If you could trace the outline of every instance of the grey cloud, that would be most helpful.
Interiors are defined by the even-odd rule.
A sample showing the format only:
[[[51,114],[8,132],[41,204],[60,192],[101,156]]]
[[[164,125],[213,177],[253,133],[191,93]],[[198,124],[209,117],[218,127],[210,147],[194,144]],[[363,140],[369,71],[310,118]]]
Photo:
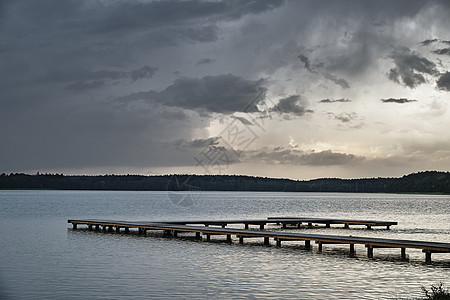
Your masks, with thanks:
[[[447,44],[449,44],[450,46],[450,41],[446,40],[442,40],[441,42]]]
[[[200,60],[195,64],[197,65],[210,64],[216,61],[214,60],[216,59],[207,58],[205,58]]]
[[[435,43],[439,41],[438,39],[429,39],[422,41],[420,44],[424,46],[429,46],[431,44]]]
[[[106,80],[115,80],[127,78],[131,78],[132,82],[141,79],[150,78],[155,74],[157,69],[146,65],[139,69],[128,71],[122,71],[104,70],[94,71],[78,69],[79,70],[56,70],[47,75],[47,80],[51,80],[53,82],[72,82],[66,86],[66,89],[71,90],[81,90],[97,88],[105,86],[107,84]]]
[[[437,81],[437,85],[438,89],[450,92],[450,72],[445,72],[447,73],[442,74]]]
[[[380,100],[384,103],[397,103],[402,104],[414,102],[417,102],[417,100],[412,100],[404,98],[389,98],[387,99],[382,99]]]
[[[298,95],[294,95],[286,98],[280,99],[278,103],[272,108],[271,107],[270,111],[279,113],[280,114],[286,114],[298,116],[302,116],[308,113],[312,113],[313,111],[306,108],[306,102]]]
[[[249,151],[242,153],[243,160],[258,161],[263,161],[270,164],[308,165],[317,166],[347,165],[357,163],[365,159],[364,157],[343,153],[336,153],[331,150],[327,150],[318,152],[312,151],[307,152],[296,149],[277,147],[273,149],[264,149]]]
[[[407,48],[403,48],[393,52],[390,57],[395,63],[396,67],[391,69],[388,74],[388,78],[393,81],[397,83],[401,84],[410,88],[414,88],[417,86],[426,82],[426,80],[423,74],[434,75],[437,73],[436,65],[435,64],[419,54],[411,51]]]
[[[304,164],[309,165],[323,166],[332,165],[344,165],[353,163],[362,160],[362,158],[352,154],[338,153],[333,152],[330,150],[324,150],[326,151],[316,152],[312,153],[303,155],[302,158]]]
[[[98,88],[102,87],[106,84],[104,80],[94,80],[92,81],[78,81],[68,85],[65,87],[67,90],[71,90],[75,91],[80,90],[85,90]]]
[[[150,78],[156,73],[157,69],[158,68],[154,68],[147,65],[146,65],[142,67],[142,68],[131,71],[130,74],[132,81],[135,81],[139,79]]]
[[[297,56],[300,60],[300,61],[304,63],[304,66],[309,72],[314,73],[316,72],[312,69],[311,64],[309,58],[302,54]]]
[[[69,103],[64,107],[56,102],[50,102],[38,107],[20,109],[21,119],[12,111],[0,111],[0,126],[11,126],[11,130],[0,132],[0,139],[9,143],[0,148],[0,164],[4,170],[24,171],[29,170],[62,170],[87,169],[100,171],[104,168],[143,168],[162,166],[192,165],[192,157],[173,147],[167,141],[182,139],[195,139],[194,132],[202,131],[204,127],[208,127],[208,120],[203,120],[194,114],[188,114],[180,109],[153,105],[145,109],[140,108],[126,110],[107,103],[97,103],[87,99],[83,102]],[[28,122],[23,122],[22,118],[26,118]],[[21,139],[13,138],[20,135]]]
[[[234,117],[234,118],[240,121],[242,124],[247,125],[253,125],[255,124],[251,122],[247,119],[243,117],[237,116]]]
[[[342,98],[340,99],[323,99],[318,102],[323,103],[333,103],[340,102],[344,103],[347,102],[351,102],[351,100]]]
[[[201,78],[191,78],[185,77],[177,79],[169,86],[160,92],[152,91],[134,93],[126,96],[120,97],[116,100],[123,102],[141,100],[155,101],[163,105],[176,107],[193,110],[202,110],[207,113],[216,113],[231,114],[235,112],[259,112],[257,104],[263,101],[264,95],[266,88],[262,85],[266,82],[262,79],[253,81],[244,79],[241,77],[229,74],[214,76],[208,76]]]
[[[218,146],[220,137],[210,137],[212,138],[202,139],[196,139],[188,141],[181,139],[175,142],[176,147],[186,148],[190,148],[201,149],[206,148],[210,146]]]
[[[432,52],[436,54],[443,55],[445,54],[450,55],[450,48],[441,48],[443,49],[439,49],[432,51]]]
[[[348,123],[353,121],[353,120],[357,119],[357,114],[353,112],[349,113],[342,113],[338,114],[330,113],[335,119],[344,123]]]
[[[349,89],[350,87],[350,85],[345,79],[339,78],[331,74],[327,73],[323,76],[325,76],[325,78],[331,81],[345,89]]]

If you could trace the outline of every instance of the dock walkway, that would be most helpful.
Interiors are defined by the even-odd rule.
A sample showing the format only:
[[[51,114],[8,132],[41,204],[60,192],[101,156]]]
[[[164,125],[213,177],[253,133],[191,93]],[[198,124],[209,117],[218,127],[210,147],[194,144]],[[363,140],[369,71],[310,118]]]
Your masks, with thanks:
[[[72,225],[74,230],[78,229],[78,225],[86,225],[89,230],[97,230],[121,232],[122,230],[128,232],[132,229],[137,229],[139,233],[145,234],[147,230],[162,230],[166,233],[175,237],[182,232],[192,232],[196,234],[196,238],[201,239],[202,234],[206,237],[206,241],[210,240],[211,235],[225,235],[228,242],[232,243],[232,235],[239,239],[239,243],[242,244],[245,238],[264,238],[264,245],[270,245],[270,238],[274,239],[277,247],[280,247],[283,241],[304,241],[306,249],[311,249],[311,241],[315,242],[318,246],[318,250],[322,251],[323,245],[330,244],[348,244],[350,247],[350,256],[354,256],[355,252],[354,244],[361,244],[366,246],[367,250],[367,256],[373,259],[373,248],[401,248],[401,260],[406,260],[406,248],[421,249],[425,254],[425,263],[431,263],[431,253],[450,253],[450,243],[441,243],[435,242],[365,237],[361,237],[298,233],[288,232],[279,232],[259,230],[248,230],[248,224],[259,225],[270,223],[276,223],[286,221],[284,218],[273,218],[265,220],[231,220],[209,221],[186,221],[166,222],[124,221],[91,219],[79,220],[68,220]],[[239,224],[245,224],[247,229],[225,228],[226,224]],[[210,227],[210,225],[218,225],[222,227]],[[192,224],[202,224],[205,226],[196,226]],[[321,219],[329,221],[334,219]],[[296,217],[294,222],[299,222]],[[290,222],[295,219],[289,219]]]

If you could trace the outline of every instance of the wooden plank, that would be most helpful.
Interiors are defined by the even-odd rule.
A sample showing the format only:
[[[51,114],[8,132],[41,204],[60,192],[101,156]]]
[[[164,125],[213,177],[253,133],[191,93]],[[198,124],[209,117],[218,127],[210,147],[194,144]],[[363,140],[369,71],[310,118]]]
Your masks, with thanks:
[[[374,247],[401,248],[412,248],[421,249],[431,256],[431,252],[450,253],[450,243],[443,243],[424,241],[407,240],[364,237],[311,234],[284,232],[262,231],[226,228],[199,226],[178,225],[163,223],[141,222],[117,221],[107,220],[103,221],[97,220],[68,220],[75,228],[77,224],[98,224],[110,228],[119,226],[120,227],[139,228],[142,230],[163,230],[191,232],[200,232],[209,236],[213,234],[220,235],[235,235],[244,238],[250,237],[273,238],[277,239],[277,244],[283,240],[291,240],[312,241],[324,243],[357,244],[361,244],[365,245],[373,250]]]

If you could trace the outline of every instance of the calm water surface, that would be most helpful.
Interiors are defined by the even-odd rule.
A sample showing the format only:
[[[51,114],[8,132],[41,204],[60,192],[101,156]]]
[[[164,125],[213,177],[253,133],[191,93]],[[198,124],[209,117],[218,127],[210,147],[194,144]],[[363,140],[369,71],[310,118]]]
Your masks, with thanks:
[[[263,246],[262,239],[246,239],[244,245],[224,243],[224,237],[213,237],[210,243],[195,241],[189,233],[178,239],[162,237],[160,233],[149,233],[147,237],[130,234],[100,233],[83,230],[71,231],[67,218],[88,218],[130,220],[149,220],[265,218],[269,216],[297,216],[391,220],[400,222],[390,230],[379,229],[368,231],[363,229],[321,228],[292,230],[298,232],[369,236],[450,242],[450,196],[369,194],[217,192],[195,192],[192,206],[176,205],[179,195],[160,192],[39,191],[0,191],[0,299],[166,299],[170,298],[193,299],[217,298],[221,299],[260,298],[289,299],[389,299],[421,296],[420,286],[443,282],[450,286],[450,254],[433,254],[433,264],[429,266],[423,263],[424,257],[420,250],[407,250],[410,262],[400,262],[400,249],[374,249],[374,260],[367,259],[364,246],[356,245],[356,258],[348,258],[348,246],[324,245],[324,253],[318,253],[315,244],[312,251],[305,251],[299,243],[287,243],[281,248]],[[278,230],[274,224],[267,230]]]

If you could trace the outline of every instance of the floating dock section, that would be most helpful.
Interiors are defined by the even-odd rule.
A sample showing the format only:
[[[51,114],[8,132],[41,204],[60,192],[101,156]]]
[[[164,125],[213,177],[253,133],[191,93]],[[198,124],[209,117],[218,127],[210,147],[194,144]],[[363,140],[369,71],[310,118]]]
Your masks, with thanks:
[[[130,232],[130,229],[137,230],[139,234],[145,234],[149,230],[162,230],[167,235],[177,237],[179,233],[194,232],[197,239],[202,239],[202,235],[206,237],[206,241],[210,240],[211,235],[221,235],[226,236],[226,241],[231,243],[234,235],[241,245],[246,238],[264,238],[264,245],[270,245],[270,239],[274,239],[276,247],[281,247],[283,241],[297,241],[304,242],[305,249],[312,249],[312,242],[316,243],[320,253],[324,245],[331,244],[344,244],[349,245],[350,256],[355,256],[355,244],[366,245],[368,258],[373,258],[374,248],[399,248],[401,252],[401,259],[406,260],[406,249],[421,249],[425,256],[425,260],[428,264],[432,262],[431,257],[432,253],[450,253],[450,243],[443,243],[423,241],[347,236],[299,233],[280,231],[276,232],[263,230],[266,224],[278,224],[285,228],[290,225],[298,227],[306,223],[308,228],[315,224],[324,224],[326,228],[333,224],[343,224],[345,229],[352,225],[363,225],[370,229],[374,226],[384,226],[388,229],[393,225],[397,225],[397,222],[334,219],[283,217],[272,217],[267,219],[249,220],[213,220],[191,221],[150,222],[138,221],[124,221],[89,219],[81,220],[68,219],[68,223],[72,224],[74,231],[81,225],[87,226],[87,230],[92,230],[112,232]],[[242,224],[245,229],[231,228],[225,228],[230,224]],[[250,225],[258,226],[260,230],[250,229]]]

